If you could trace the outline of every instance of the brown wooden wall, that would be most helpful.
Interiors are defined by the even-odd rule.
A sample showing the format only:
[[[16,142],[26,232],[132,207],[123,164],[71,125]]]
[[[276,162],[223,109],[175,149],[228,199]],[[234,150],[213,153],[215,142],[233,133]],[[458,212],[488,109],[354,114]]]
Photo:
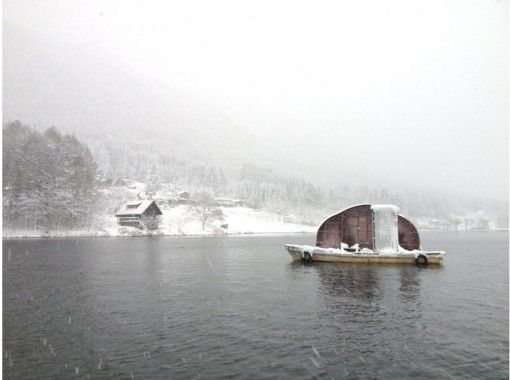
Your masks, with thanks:
[[[336,248],[340,248],[342,242],[351,245],[358,243],[363,248],[368,248],[372,249],[372,221],[370,205],[359,205],[347,209],[327,219],[320,227],[317,234],[317,246],[321,247]]]
[[[366,248],[373,249],[372,232],[372,221],[371,204],[355,206],[347,209],[326,219],[319,228],[317,235],[316,245],[320,247],[329,248],[340,248],[342,243],[350,245],[359,244],[360,248]],[[419,235],[413,224],[405,218],[399,215],[398,220],[399,245],[408,250],[419,249],[420,245]]]
[[[398,224],[399,244],[403,249],[409,250],[420,249],[420,239],[417,230],[413,224],[407,219],[399,215],[398,218]]]

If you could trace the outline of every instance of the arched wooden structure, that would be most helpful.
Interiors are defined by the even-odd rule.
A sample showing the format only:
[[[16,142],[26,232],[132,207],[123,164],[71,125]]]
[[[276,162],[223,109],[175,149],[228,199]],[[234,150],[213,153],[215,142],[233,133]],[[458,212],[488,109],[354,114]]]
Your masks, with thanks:
[[[369,203],[348,208],[326,219],[319,228],[317,235],[316,245],[325,248],[341,248],[341,242],[350,245],[359,244],[360,248],[366,248],[373,249],[373,229],[371,205]],[[398,215],[398,225],[399,245],[406,250],[420,249],[420,240],[418,232],[412,223],[404,217]]]
[[[403,248],[410,251],[416,249],[420,249],[420,238],[417,230],[415,226],[407,219],[400,215],[398,217],[398,225],[399,245]]]

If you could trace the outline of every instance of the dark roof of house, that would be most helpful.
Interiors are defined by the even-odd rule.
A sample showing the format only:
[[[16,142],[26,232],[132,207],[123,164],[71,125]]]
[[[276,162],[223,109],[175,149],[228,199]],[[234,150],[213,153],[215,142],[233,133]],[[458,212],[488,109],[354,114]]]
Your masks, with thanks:
[[[161,211],[157,205],[154,200],[141,200],[139,201],[126,203],[115,215],[117,217],[121,216],[136,215],[142,215],[153,203],[156,210],[156,215],[162,215]]]

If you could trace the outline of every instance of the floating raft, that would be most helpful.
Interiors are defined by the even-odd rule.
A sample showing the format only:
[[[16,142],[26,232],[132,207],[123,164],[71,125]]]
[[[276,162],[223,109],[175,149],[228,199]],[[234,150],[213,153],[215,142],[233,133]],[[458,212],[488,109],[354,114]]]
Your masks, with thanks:
[[[424,251],[421,246],[418,232],[411,222],[399,214],[400,209],[393,205],[376,205],[364,204],[349,207],[327,218],[318,229],[315,246],[304,246],[289,244],[284,246],[294,260],[353,263],[404,264],[415,264],[419,265],[436,264],[442,264],[445,251]]]
[[[313,246],[286,244],[285,248],[288,252],[294,261],[335,262],[345,263],[380,264],[397,264],[440,265],[443,263],[444,251],[423,251],[419,250],[413,251],[385,252],[370,252],[363,250],[356,252],[350,252],[338,249],[330,248],[324,248]]]

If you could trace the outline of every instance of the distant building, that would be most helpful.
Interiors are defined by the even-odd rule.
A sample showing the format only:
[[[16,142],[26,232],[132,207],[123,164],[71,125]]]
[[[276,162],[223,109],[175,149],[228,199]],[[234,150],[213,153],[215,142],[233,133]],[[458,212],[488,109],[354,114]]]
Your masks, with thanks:
[[[117,218],[118,225],[133,227],[140,229],[150,230],[154,230],[158,228],[160,216],[163,214],[154,200],[139,200],[141,201],[130,202],[124,205],[115,215]]]
[[[177,203],[184,204],[190,203],[190,198],[191,200],[190,193],[187,191],[178,191],[177,196]]]
[[[217,206],[226,207],[239,207],[243,205],[243,201],[238,199],[224,198],[215,198],[215,203]]]

